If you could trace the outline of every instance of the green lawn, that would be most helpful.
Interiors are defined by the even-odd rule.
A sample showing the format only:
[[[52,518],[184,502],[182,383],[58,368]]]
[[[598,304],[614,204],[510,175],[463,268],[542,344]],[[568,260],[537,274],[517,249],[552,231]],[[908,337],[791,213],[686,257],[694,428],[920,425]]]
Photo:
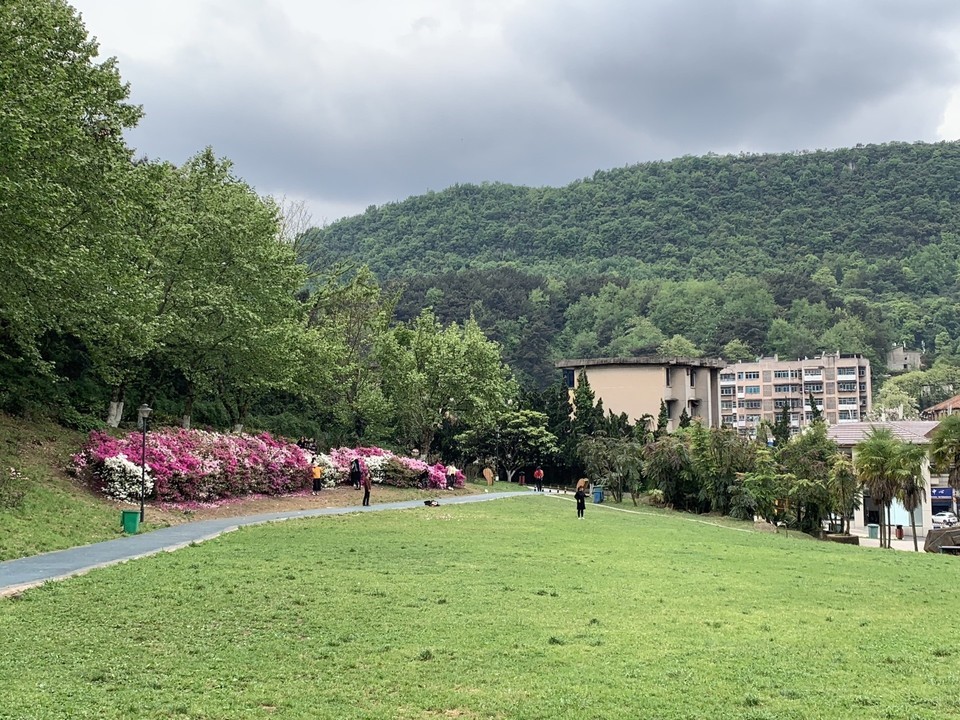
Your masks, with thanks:
[[[0,718],[858,718],[956,718],[960,670],[956,600],[957,558],[843,546],[699,523],[665,513],[638,514],[588,505],[585,521],[576,521],[573,502],[550,496],[322,518],[245,529],[190,548],[96,571],[0,602]]]

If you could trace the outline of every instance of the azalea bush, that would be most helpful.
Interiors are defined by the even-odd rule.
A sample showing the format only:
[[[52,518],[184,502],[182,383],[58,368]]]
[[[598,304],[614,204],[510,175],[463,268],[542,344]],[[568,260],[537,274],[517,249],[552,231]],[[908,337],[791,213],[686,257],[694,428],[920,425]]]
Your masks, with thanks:
[[[442,463],[430,464],[418,459],[396,455],[388,450],[377,447],[361,447],[357,448],[334,448],[327,454],[318,454],[314,461],[324,468],[323,480],[331,485],[349,483],[349,470],[353,459],[359,459],[362,472],[369,473],[372,483],[401,487],[415,487],[420,486],[436,489],[448,489],[447,468]],[[463,487],[465,480],[464,474],[457,469],[452,487]]]
[[[306,490],[312,484],[311,468],[308,454],[294,444],[273,438],[270,434],[223,434],[199,430],[166,429],[147,433],[146,444],[147,494],[162,502],[205,502],[251,494],[279,495]],[[95,430],[81,451],[72,457],[77,473],[107,495],[118,500],[139,499],[141,465],[143,461],[142,436],[137,432],[118,438]]]

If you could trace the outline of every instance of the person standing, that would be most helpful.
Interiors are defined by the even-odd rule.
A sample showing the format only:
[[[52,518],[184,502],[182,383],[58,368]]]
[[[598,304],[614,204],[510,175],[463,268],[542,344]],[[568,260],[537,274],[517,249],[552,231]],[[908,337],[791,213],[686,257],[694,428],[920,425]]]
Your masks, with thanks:
[[[364,491],[362,506],[369,506],[370,504],[371,476],[369,472],[362,473],[362,484]]]
[[[584,518],[585,504],[588,482],[587,478],[582,478],[577,482],[575,494],[577,517],[579,520]]]
[[[316,495],[322,490],[322,477],[323,469],[318,465],[313,465],[312,470],[313,483],[312,488],[312,494]]]
[[[359,458],[354,458],[351,464],[349,473],[350,481],[355,489],[359,489],[361,484],[362,474]]]
[[[538,464],[533,474],[535,480],[536,490],[538,492],[543,492],[543,483],[544,473],[541,466]]]

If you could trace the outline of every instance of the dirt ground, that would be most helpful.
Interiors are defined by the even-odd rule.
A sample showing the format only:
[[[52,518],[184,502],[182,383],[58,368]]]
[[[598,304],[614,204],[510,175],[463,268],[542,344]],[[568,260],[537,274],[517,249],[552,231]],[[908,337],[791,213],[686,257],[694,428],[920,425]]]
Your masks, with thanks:
[[[147,505],[148,522],[160,525],[170,525],[194,521],[288,511],[360,505],[362,500],[362,492],[348,485],[325,489],[315,496],[309,492],[283,496],[258,496],[230,499],[221,502],[201,505],[192,504],[188,507]],[[449,497],[482,493],[487,486],[467,483],[464,488],[449,490],[423,490],[376,486],[371,491],[371,504],[435,498],[441,501]]]

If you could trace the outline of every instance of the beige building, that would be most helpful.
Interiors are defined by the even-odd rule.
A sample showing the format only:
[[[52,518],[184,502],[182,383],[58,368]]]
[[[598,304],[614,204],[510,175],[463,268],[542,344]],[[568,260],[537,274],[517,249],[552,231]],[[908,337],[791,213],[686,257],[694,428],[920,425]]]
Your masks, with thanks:
[[[719,400],[722,425],[737,428],[740,433],[752,435],[761,422],[774,423],[785,407],[789,409],[791,427],[796,431],[810,423],[814,411],[809,399],[812,393],[816,407],[829,425],[861,421],[872,409],[871,373],[869,360],[858,354],[844,355],[837,353],[795,360],[780,360],[777,356],[762,358],[755,362],[740,362],[723,368],[719,376]]]
[[[927,408],[920,412],[921,417],[925,420],[940,420],[950,415],[960,414],[960,395],[956,395],[942,402]]]
[[[900,502],[895,500],[892,504],[890,522],[893,527],[900,525],[907,536],[911,535],[911,524],[916,526],[918,537],[923,537],[933,527],[932,515],[942,510],[952,510],[953,489],[947,484],[947,476],[931,473],[929,459],[925,458],[921,469],[926,498],[914,512],[913,524],[909,513]],[[890,430],[896,438],[904,442],[924,447],[928,452],[934,430],[939,425],[939,421],[893,421],[889,422],[863,422],[842,424],[828,428],[828,437],[837,443],[840,448],[856,458],[855,446],[868,437],[874,428],[885,428]],[[880,520],[880,507],[867,495],[863,495],[861,507],[855,510],[851,523],[853,529],[864,529],[870,524],[877,524]]]
[[[909,350],[904,346],[894,346],[888,353],[886,358],[887,368],[891,373],[901,373],[921,369],[922,365],[922,355],[920,351],[913,350]]]
[[[647,414],[656,419],[660,411],[661,400],[666,403],[670,418],[668,430],[677,429],[684,408],[692,419],[697,417],[706,427],[719,426],[720,414],[718,403],[718,377],[720,370],[726,363],[722,359],[651,357],[560,360],[555,365],[563,370],[565,383],[572,393],[575,388],[581,370],[585,371],[587,379],[597,399],[602,399],[605,411],[612,411],[616,414],[626,413],[632,423]]]

